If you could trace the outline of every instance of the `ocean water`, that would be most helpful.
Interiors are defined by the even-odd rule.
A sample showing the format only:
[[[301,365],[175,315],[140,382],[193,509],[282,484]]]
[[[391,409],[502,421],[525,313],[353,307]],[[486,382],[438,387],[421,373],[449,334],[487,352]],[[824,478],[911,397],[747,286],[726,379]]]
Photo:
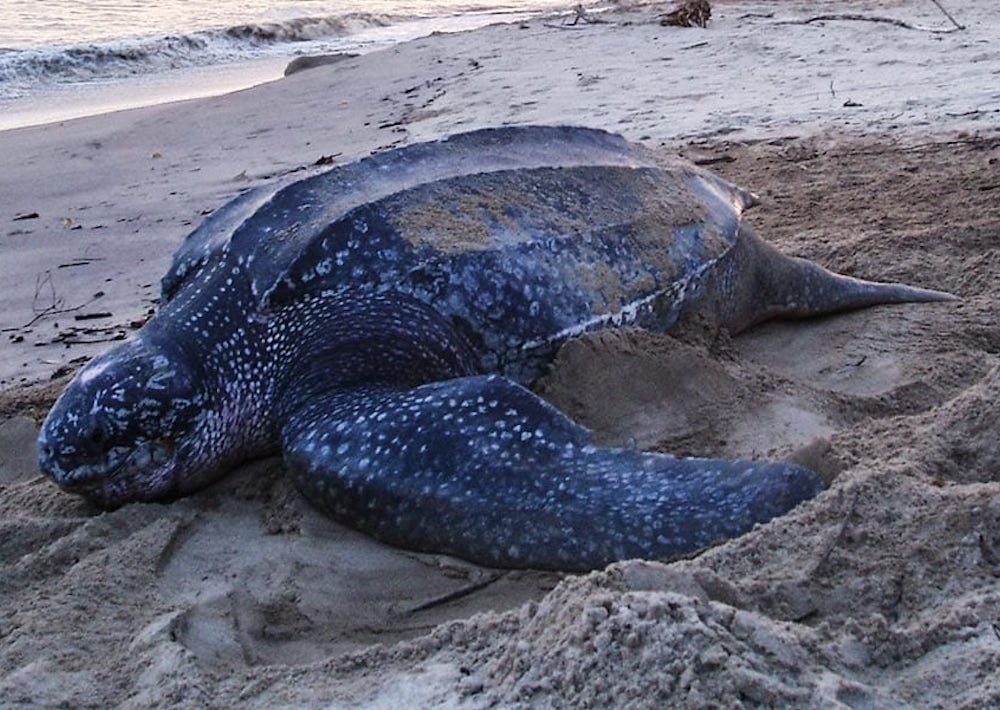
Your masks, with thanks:
[[[0,0],[0,128],[7,127],[34,104],[63,104],[95,95],[94,88],[135,85],[136,91],[169,84],[172,77],[184,79],[174,84],[200,83],[205,94],[252,83],[253,67],[267,67],[270,74],[295,55],[339,52],[362,52],[436,32],[460,31],[496,22],[514,22],[544,13],[570,10],[575,4],[567,0],[508,0],[501,3],[469,0],[369,0],[365,1],[321,0]]]

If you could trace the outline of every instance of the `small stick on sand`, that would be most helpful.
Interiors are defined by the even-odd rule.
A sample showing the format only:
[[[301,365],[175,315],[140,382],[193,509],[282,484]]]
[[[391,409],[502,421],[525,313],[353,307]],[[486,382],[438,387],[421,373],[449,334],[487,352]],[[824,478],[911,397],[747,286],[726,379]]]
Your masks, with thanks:
[[[938,0],[931,0],[935,5],[946,17],[954,26],[958,30],[964,30],[965,26],[958,23],[955,19],[941,4]]]
[[[80,310],[97,300],[103,293],[88,301],[72,307],[63,307],[65,302],[63,298],[57,295],[51,271],[46,270],[43,274],[37,274],[33,304],[34,317],[20,328],[28,328],[45,317],[75,312]],[[42,297],[42,292],[48,285],[49,297],[50,304],[40,308],[38,304]]]
[[[837,532],[828,542],[819,556],[809,575],[810,577],[814,577],[828,561],[833,551],[846,537],[850,522],[856,511],[859,497],[858,491],[855,490],[850,504],[847,511],[842,520]]]
[[[405,609],[401,614],[408,615],[428,610],[455,600],[462,598],[485,588],[500,579],[506,573],[502,572],[498,572],[488,575],[484,578],[470,583],[455,590],[451,591]]]

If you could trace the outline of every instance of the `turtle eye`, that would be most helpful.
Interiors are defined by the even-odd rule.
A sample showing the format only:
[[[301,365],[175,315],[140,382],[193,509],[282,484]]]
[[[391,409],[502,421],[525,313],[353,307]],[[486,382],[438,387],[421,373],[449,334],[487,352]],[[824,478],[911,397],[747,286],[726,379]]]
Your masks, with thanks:
[[[109,439],[107,434],[102,426],[93,426],[85,435],[86,442],[94,449],[103,449],[106,445]]]

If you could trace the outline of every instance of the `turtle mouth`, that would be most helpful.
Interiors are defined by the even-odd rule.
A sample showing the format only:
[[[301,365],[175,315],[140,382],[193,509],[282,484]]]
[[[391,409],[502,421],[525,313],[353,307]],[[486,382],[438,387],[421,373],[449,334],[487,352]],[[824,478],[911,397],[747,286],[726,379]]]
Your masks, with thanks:
[[[43,462],[42,469],[64,491],[82,496],[105,509],[117,508],[128,502],[160,500],[170,497],[175,486],[171,473],[176,447],[172,440],[157,439],[142,442],[133,447],[114,447],[100,461],[75,465],[71,470],[65,471],[52,461]]]

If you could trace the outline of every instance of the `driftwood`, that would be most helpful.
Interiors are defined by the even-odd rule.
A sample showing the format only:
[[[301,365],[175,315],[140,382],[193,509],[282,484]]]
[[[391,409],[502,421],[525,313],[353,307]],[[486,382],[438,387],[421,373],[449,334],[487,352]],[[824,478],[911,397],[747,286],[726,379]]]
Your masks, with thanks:
[[[574,9],[575,13],[574,19],[570,22],[570,26],[576,25],[581,22],[585,24],[607,24],[607,21],[593,16],[589,14],[582,4],[578,4]]]
[[[660,17],[660,25],[665,26],[690,27],[698,26],[702,28],[706,27],[711,17],[711,6],[707,0],[687,0],[674,10]]]
[[[966,29],[965,27],[956,23],[954,27],[948,28],[934,28],[914,25],[898,19],[878,16],[871,16],[846,13],[848,14],[828,14],[811,17],[804,20],[789,20],[777,22],[776,24],[810,24],[825,21],[859,21],[888,24],[907,29],[932,33],[949,33]]]
[[[567,23],[564,18],[562,24],[543,23],[544,26],[555,29],[584,29],[584,26],[598,24],[611,24],[606,20],[595,17],[586,11],[582,4],[578,4],[574,9],[574,15],[573,20]]]
[[[942,5],[940,0],[931,0],[948,20],[953,27],[927,27],[913,24],[895,18],[849,13],[823,14],[803,19],[777,21],[773,24],[786,25],[806,25],[818,22],[831,21],[859,21],[888,24],[905,29],[940,34],[964,30],[967,28],[958,22]],[[711,18],[711,6],[708,0],[685,0],[671,12],[655,16],[661,26],[698,27],[706,28]],[[593,17],[580,4],[574,8],[574,18],[569,21],[564,20],[562,24],[544,23],[544,26],[556,29],[584,29],[586,25],[599,24],[613,24],[606,20]],[[775,13],[751,13],[743,15],[738,19],[760,18],[772,19]],[[638,3],[629,6],[633,8],[657,3]]]
[[[950,28],[933,28],[914,25],[897,19],[877,16],[869,16],[857,14],[829,14],[812,17],[805,20],[785,21],[777,24],[808,24],[823,21],[861,21],[890,24],[902,28],[932,33],[947,33],[964,30],[965,26],[961,24],[944,8],[939,0],[930,0],[954,26]]]

